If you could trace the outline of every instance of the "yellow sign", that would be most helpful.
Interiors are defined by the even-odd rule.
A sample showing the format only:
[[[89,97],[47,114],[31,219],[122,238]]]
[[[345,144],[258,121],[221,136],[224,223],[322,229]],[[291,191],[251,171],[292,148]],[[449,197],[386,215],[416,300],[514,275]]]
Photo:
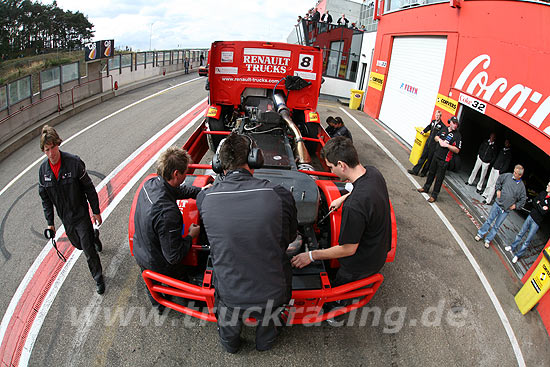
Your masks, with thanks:
[[[521,313],[525,314],[534,307],[550,288],[550,249],[543,250],[543,255],[539,263],[527,281],[516,295],[515,298],[516,303]]]
[[[208,111],[207,116],[207,117],[211,117],[216,118],[218,111],[217,107],[211,106]]]
[[[449,97],[445,96],[441,94],[438,94],[436,102],[436,106],[454,115],[456,112],[458,105],[458,101],[455,100]]]
[[[369,87],[371,87],[380,91],[382,91],[383,83],[384,85],[384,75],[375,72],[371,72],[369,79],[369,84],[368,82]]]
[[[319,117],[317,113],[315,112],[309,112],[309,122],[317,122],[319,121]]]

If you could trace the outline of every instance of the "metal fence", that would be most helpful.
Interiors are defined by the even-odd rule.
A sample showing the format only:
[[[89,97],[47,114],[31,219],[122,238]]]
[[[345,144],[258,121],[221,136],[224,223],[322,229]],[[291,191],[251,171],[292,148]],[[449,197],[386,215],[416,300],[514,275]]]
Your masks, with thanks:
[[[71,64],[63,65],[61,67],[61,73],[62,83],[70,82],[71,81],[78,80],[80,76],[79,73],[80,62],[71,63]]]
[[[60,67],[55,67],[40,72],[40,90],[43,91],[57,86],[61,84],[61,74]]]
[[[1,111],[7,108],[8,103],[7,98],[7,85],[0,88],[0,111]]]

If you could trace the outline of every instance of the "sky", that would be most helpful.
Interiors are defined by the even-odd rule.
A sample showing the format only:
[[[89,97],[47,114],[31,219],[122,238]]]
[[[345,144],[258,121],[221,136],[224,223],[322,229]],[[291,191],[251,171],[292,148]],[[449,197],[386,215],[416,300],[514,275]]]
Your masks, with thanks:
[[[57,5],[64,10],[81,11],[94,26],[94,40],[114,39],[116,48],[128,47],[135,51],[154,49],[158,50],[184,48],[209,48],[212,42],[220,40],[256,40],[285,42],[296,23],[297,15],[303,15],[316,4],[316,0],[234,0],[230,1],[216,0],[57,0]],[[51,4],[54,0],[39,0],[45,4]]]

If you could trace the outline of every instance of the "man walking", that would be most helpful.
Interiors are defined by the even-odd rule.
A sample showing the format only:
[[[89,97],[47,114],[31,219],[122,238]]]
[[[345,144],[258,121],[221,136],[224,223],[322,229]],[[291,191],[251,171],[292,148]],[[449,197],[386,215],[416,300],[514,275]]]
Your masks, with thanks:
[[[140,267],[142,272],[147,269],[178,279],[185,279],[186,275],[180,263],[187,254],[192,244],[192,239],[199,235],[200,229],[195,223],[191,225],[187,235],[183,238],[183,218],[176,201],[180,199],[195,198],[202,188],[182,185],[185,179],[188,165],[191,159],[187,152],[181,148],[171,147],[161,154],[157,162],[157,176],[152,178],[145,182],[138,196],[134,217],[135,232],[133,239],[133,252],[137,263]],[[153,306],[157,308],[159,314],[163,312],[165,307],[157,302],[149,293],[149,298]]]
[[[433,182],[435,177],[437,177],[433,190],[428,202],[432,203],[436,201],[446,174],[446,170],[454,154],[458,154],[461,148],[461,136],[458,130],[459,123],[457,118],[454,116],[449,119],[449,125],[448,129],[443,129],[434,139],[434,143],[437,144],[433,159],[430,165],[428,177],[423,187],[416,190],[421,193],[428,192]]]
[[[515,254],[512,260],[512,263],[516,263],[524,254],[543,221],[545,215],[549,212],[550,204],[550,183],[549,181],[545,191],[540,192],[534,200],[534,204],[529,216],[525,220],[520,231],[517,235],[511,246],[506,246],[505,250]],[[517,247],[519,246],[526,233],[528,235],[517,253],[516,251]]]
[[[496,156],[496,147],[495,143],[496,135],[495,133],[491,133],[489,139],[481,144],[478,153],[477,157],[476,162],[469,178],[466,182],[467,185],[472,185],[475,179],[480,168],[481,168],[481,175],[479,181],[477,185],[477,193],[481,195],[484,181],[487,172],[490,164]]]
[[[422,132],[424,136],[427,132],[431,131],[431,132],[425,144],[422,154],[417,163],[413,168],[408,170],[408,173],[414,175],[419,175],[420,171],[420,177],[425,177],[429,169],[434,153],[438,145],[434,141],[435,137],[439,134],[439,132],[447,128],[441,120],[441,116],[442,114],[440,110],[435,111],[435,119],[430,122],[425,128]]]
[[[240,334],[244,318],[255,317],[259,323],[256,329],[256,349],[260,351],[271,349],[278,334],[277,316],[284,305],[290,300],[292,272],[286,249],[297,236],[297,212],[294,199],[291,193],[281,186],[273,184],[269,181],[253,177],[253,168],[260,168],[263,163],[263,155],[248,136],[232,133],[220,144],[219,159],[225,178],[197,196],[197,206],[204,224],[211,248],[211,256],[213,267],[213,281],[216,291],[216,313],[220,342],[227,352],[236,354],[241,344]]]
[[[496,192],[497,198],[493,206],[486,221],[478,231],[474,238],[477,242],[484,238],[485,248],[489,248],[491,242],[494,238],[498,230],[508,215],[511,210],[521,209],[525,203],[526,199],[525,186],[521,179],[525,169],[519,164],[515,166],[513,173],[506,173],[499,176],[496,185]]]
[[[93,220],[97,225],[101,225],[102,219],[100,212],[98,196],[92,181],[87,172],[84,162],[77,156],[58,150],[62,141],[54,128],[46,125],[42,129],[40,141],[40,147],[47,157],[40,166],[39,173],[39,191],[45,216],[49,229],[55,232],[54,215],[53,210],[54,206],[65,228],[66,235],[73,246],[84,252],[92,276],[96,282],[97,293],[102,295],[105,291],[105,284],[102,272],[102,267],[98,253],[94,243],[94,229],[90,219],[88,202],[91,208]]]

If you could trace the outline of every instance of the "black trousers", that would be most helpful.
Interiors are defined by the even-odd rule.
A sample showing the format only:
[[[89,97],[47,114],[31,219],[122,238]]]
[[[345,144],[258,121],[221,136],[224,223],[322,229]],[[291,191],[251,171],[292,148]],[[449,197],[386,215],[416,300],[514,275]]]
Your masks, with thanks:
[[[418,176],[419,172],[424,175],[426,175],[429,170],[430,165],[435,151],[435,148],[433,148],[434,142],[432,142],[427,146],[425,146],[421,155],[417,163],[412,169],[414,173]]]
[[[261,351],[270,349],[273,345],[279,332],[280,321],[278,317],[282,310],[282,305],[265,308],[258,307],[238,308],[227,306],[216,294],[216,315],[220,342],[228,352],[233,353],[237,351],[241,342],[240,335],[244,319],[251,317],[255,318],[258,322],[256,329],[256,349]]]
[[[88,217],[78,222],[70,225],[65,225],[65,232],[72,245],[76,248],[83,251],[85,255],[89,269],[96,283],[99,283],[103,281],[102,271],[102,267],[99,256],[95,248],[94,241],[94,233],[92,223]]]
[[[428,192],[435,178],[435,182],[433,190],[431,196],[435,199],[437,199],[439,193],[444,179],[449,162],[447,162],[440,158],[434,157],[430,165],[428,176],[426,182],[423,187],[426,192]]]

